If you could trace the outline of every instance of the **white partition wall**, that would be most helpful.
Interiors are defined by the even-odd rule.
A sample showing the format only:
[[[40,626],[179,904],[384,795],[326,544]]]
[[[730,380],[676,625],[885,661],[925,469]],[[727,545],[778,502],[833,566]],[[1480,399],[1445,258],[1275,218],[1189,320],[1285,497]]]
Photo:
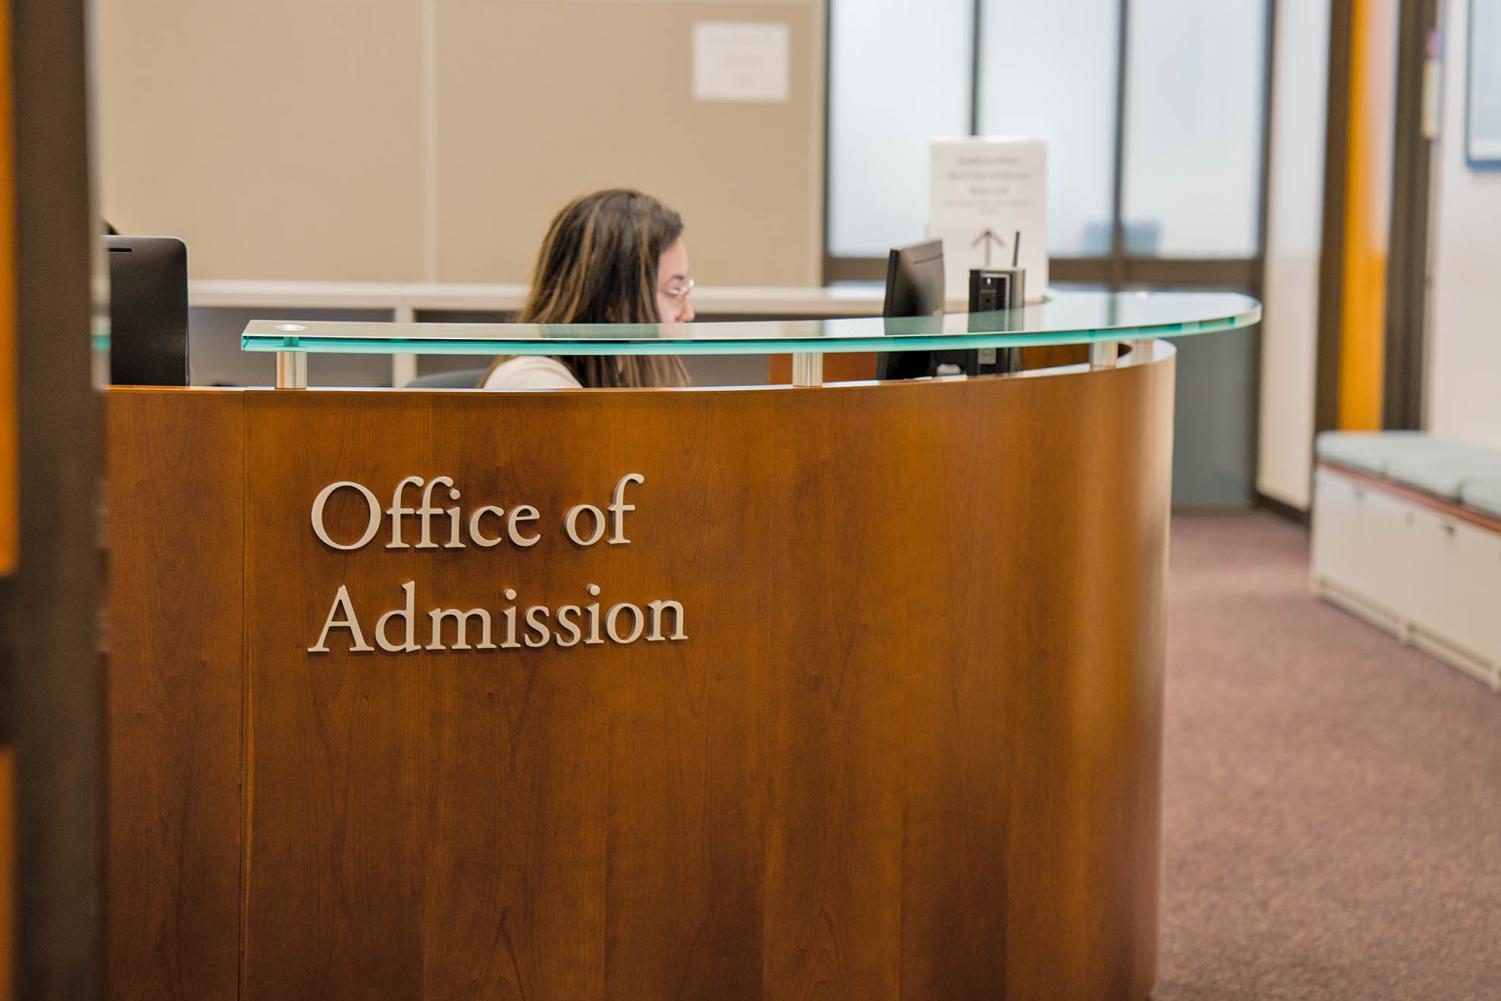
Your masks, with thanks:
[[[1257,487],[1262,494],[1301,510],[1309,507],[1313,453],[1319,269],[1322,221],[1330,7],[1328,3],[1279,3],[1277,11],[1264,294]]]
[[[1431,240],[1432,278],[1429,325],[1427,399],[1429,429],[1435,433],[1501,448],[1501,302],[1497,293],[1497,279],[1501,274],[1501,169],[1475,169],[1465,163],[1464,130],[1469,3],[1465,0],[1446,0],[1442,14],[1444,57],[1443,107],[1440,137],[1436,145],[1435,194]]]

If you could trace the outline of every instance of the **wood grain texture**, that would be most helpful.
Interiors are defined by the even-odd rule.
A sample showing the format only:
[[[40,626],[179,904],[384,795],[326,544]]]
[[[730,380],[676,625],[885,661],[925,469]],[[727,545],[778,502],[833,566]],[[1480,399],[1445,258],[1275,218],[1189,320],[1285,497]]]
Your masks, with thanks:
[[[11,55],[10,4],[5,0],[0,5],[0,575],[10,576],[16,568],[19,540],[19,480],[18,473],[19,433],[17,388],[15,212],[15,160]]]
[[[0,576],[8,576],[16,570],[19,538],[18,452],[19,438],[17,383],[15,219],[15,158],[12,112],[10,6],[7,0],[0,0],[0,139]],[[16,811],[15,750],[10,722],[5,722],[0,747],[0,1001],[10,1001],[15,995],[15,946],[18,887],[16,876]],[[9,690],[11,664],[0,665],[0,682]],[[4,708],[7,715],[15,710],[7,697]]]
[[[1089,349],[1087,345],[1038,345],[1021,349],[1022,370],[1028,371],[1082,364],[1087,364]]]
[[[0,746],[0,1001],[11,1001],[15,996],[16,982],[15,943],[17,900],[15,871],[17,830],[15,804],[15,747],[7,742]]]
[[[106,973],[109,998],[208,1001],[236,998],[240,914],[243,627],[243,394],[233,392],[116,390],[105,395],[110,543],[107,690]]]
[[[1172,362],[1166,346],[1153,364],[1022,378],[738,392],[638,391],[527,394],[245,393],[245,623],[249,717],[243,998],[960,998],[1144,1000],[1154,979],[1163,600],[1171,440]],[[582,603],[592,582],[607,602],[676,598],[687,608],[687,642],[483,652],[310,653],[338,586],[347,585],[366,632],[415,580],[419,624],[431,606],[501,609],[507,585],[527,604]],[[466,504],[536,505],[544,538],[534,549],[336,552],[314,538],[307,516],[316,491],[339,479],[365,483],[382,499],[405,475],[452,475]],[[605,504],[616,479],[639,471],[626,546],[579,548],[563,538],[558,518],[573,503]],[[362,504],[330,505],[336,537],[358,533]]]

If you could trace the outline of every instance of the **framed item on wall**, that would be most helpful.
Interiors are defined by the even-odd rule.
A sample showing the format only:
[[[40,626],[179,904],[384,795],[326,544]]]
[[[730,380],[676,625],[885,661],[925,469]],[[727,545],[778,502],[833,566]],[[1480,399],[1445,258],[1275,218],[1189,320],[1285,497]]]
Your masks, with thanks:
[[[1469,11],[1467,56],[1465,154],[1467,163],[1472,167],[1501,168],[1501,0],[1470,0]]]

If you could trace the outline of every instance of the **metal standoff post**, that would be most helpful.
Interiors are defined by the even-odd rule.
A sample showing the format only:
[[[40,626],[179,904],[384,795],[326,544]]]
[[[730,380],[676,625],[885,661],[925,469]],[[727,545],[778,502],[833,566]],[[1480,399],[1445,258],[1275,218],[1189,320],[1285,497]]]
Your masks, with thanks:
[[[276,389],[307,389],[307,355],[303,352],[276,352]]]
[[[823,355],[816,353],[794,353],[792,357],[792,385],[799,387],[814,387],[821,386],[823,381]]]

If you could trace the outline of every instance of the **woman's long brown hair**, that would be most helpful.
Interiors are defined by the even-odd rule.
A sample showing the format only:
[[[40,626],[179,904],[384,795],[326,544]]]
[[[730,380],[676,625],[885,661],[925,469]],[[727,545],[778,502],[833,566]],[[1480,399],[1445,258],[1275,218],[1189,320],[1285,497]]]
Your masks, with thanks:
[[[658,262],[663,252],[682,235],[681,216],[650,196],[633,190],[607,189],[574,199],[554,217],[540,250],[529,295],[517,317],[519,323],[656,323],[661,321],[656,303]],[[672,356],[568,356],[560,359],[584,387],[681,386],[689,382],[680,358]],[[502,357],[492,364],[490,372],[506,360]]]

